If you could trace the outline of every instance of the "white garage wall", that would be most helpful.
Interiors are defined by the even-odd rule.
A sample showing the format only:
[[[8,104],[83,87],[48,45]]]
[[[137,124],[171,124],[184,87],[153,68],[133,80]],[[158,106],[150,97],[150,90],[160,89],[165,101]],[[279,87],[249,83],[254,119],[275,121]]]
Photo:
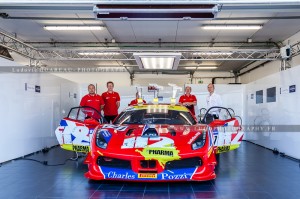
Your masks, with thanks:
[[[275,61],[265,64],[265,65],[253,70],[252,71],[241,76],[240,79],[241,83],[246,84],[254,81],[265,77],[266,76],[276,73],[280,72],[280,67],[281,65],[280,61]]]
[[[215,84],[215,92],[221,96],[223,107],[232,108],[235,112],[235,114],[243,118],[244,112],[244,91],[245,85],[237,85],[219,84]],[[206,98],[209,94],[207,90],[207,84],[198,85],[196,84],[189,84],[192,88],[192,94],[194,94],[197,98],[196,116],[198,113],[199,115],[199,111],[202,107],[207,109],[207,105]]]
[[[77,84],[49,74],[27,74],[5,73],[0,73],[0,123],[1,127],[0,152],[0,162],[4,162],[42,149],[45,147],[50,147],[58,144],[55,137],[54,130],[58,125],[62,117],[66,116],[70,108],[78,104],[78,97],[74,99],[74,93],[79,94],[79,88]],[[34,89],[30,89],[36,85],[40,86],[42,92],[38,93]],[[28,90],[25,92],[25,82],[28,86]]]
[[[130,86],[130,77],[129,73],[125,72],[114,72],[116,73],[108,72],[97,72],[93,73],[54,73],[54,75],[58,76],[65,79],[75,82],[83,84],[84,83],[88,84],[89,83],[97,84],[99,90],[106,88],[106,83],[107,81],[111,81],[115,82],[115,87],[122,86]]]
[[[297,66],[285,71],[274,74],[253,82],[246,85],[246,106],[245,119],[247,125],[258,125],[265,129],[260,132],[246,132],[246,139],[271,149],[277,148],[279,151],[296,158],[300,158],[300,127],[299,117],[300,111],[300,106],[298,106],[300,99],[300,94],[299,90],[300,86],[300,81],[299,77],[300,71],[300,66]],[[266,88],[276,87],[276,102],[266,102]],[[256,104],[256,91],[263,90],[263,103],[259,104]],[[274,129],[285,128],[287,129],[276,133],[272,130],[265,130],[268,126]],[[292,85],[296,85],[296,92],[290,93],[288,87]],[[299,125],[295,126],[298,132],[289,132],[291,125]],[[281,88],[281,94],[279,93]],[[273,126],[278,125],[280,126]]]
[[[215,84],[222,84],[235,83],[235,79],[233,78],[225,78],[228,77],[233,77],[233,74],[229,72],[222,72],[210,71],[202,70],[204,71],[199,71],[194,73],[194,78],[192,83],[194,84],[198,84],[199,80],[202,80],[204,85],[205,84],[211,83],[213,78],[215,78]],[[226,77],[224,78],[219,78],[221,77]]]
[[[115,88],[120,88],[130,86],[131,84],[130,76],[128,72],[117,72],[113,73],[109,72],[98,72],[94,73],[55,73],[54,75],[82,84],[88,84],[90,83],[97,84],[99,93],[106,89],[106,81],[113,81],[115,84]],[[134,85],[148,86],[149,83],[155,83],[159,85],[166,86],[170,83],[176,84],[179,86],[183,86],[187,83],[191,83],[190,75],[178,75],[156,74],[134,74],[133,86]],[[197,84],[199,80],[202,80],[204,84],[210,83],[213,77],[231,77],[232,73],[225,72],[201,71],[194,74],[193,84]],[[234,78],[216,78],[215,83],[221,84],[234,83]]]
[[[134,83],[142,86],[148,86],[150,82],[151,83],[154,83],[163,86],[168,86],[168,82],[169,83],[175,84],[179,86],[183,86],[186,83],[190,83],[190,80],[189,75],[174,75],[156,74],[136,74],[135,76]]]

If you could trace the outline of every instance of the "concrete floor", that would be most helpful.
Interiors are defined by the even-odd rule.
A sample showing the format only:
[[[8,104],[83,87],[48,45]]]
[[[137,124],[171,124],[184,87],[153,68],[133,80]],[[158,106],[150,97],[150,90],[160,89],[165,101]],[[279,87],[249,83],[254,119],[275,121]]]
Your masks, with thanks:
[[[86,179],[83,175],[87,170],[87,166],[82,164],[83,158],[81,158],[77,161],[68,161],[64,164],[59,166],[49,166],[64,163],[66,159],[74,156],[73,152],[64,151],[58,147],[53,148],[47,153],[39,153],[25,157],[42,161],[48,161],[48,167],[37,162],[21,159],[16,160],[3,164],[0,168],[0,198],[68,198],[72,199],[83,198],[125,198],[156,199],[170,199],[177,198],[184,199],[207,198],[230,199],[300,199],[300,172],[299,163],[272,153],[271,151],[247,142],[243,142],[238,150],[233,151],[220,155],[218,166],[216,170],[217,176],[216,180],[205,182],[187,182],[165,183],[139,183],[104,181],[93,181]]]

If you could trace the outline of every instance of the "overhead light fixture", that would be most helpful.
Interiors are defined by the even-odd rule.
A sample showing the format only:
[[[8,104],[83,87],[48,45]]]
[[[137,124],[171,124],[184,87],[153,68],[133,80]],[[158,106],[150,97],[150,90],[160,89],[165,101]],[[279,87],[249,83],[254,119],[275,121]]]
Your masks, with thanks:
[[[106,56],[117,55],[121,53],[115,52],[79,52],[78,54],[80,55],[87,56],[91,55],[92,56]]]
[[[161,70],[176,70],[179,64],[181,53],[134,53],[133,55],[135,58],[140,69],[144,69]]]
[[[209,69],[216,69],[219,67],[215,66],[210,66],[208,67],[184,67],[185,69],[192,70],[196,70]]]
[[[221,55],[231,55],[234,53],[230,52],[196,52],[192,54],[195,55],[204,55],[208,56]]]
[[[102,30],[103,28],[103,26],[95,25],[91,26],[44,26],[44,29],[49,30]]]
[[[158,3],[149,1],[142,4],[138,3],[125,4],[112,2],[103,3],[95,5],[93,9],[96,19],[105,20],[155,20],[159,19],[170,20],[182,20],[205,19],[210,19],[215,18],[217,14],[220,10],[218,4],[195,4],[181,3],[173,4],[157,2]]]
[[[203,25],[202,28],[206,30],[257,30],[262,28],[264,26],[260,25]]]

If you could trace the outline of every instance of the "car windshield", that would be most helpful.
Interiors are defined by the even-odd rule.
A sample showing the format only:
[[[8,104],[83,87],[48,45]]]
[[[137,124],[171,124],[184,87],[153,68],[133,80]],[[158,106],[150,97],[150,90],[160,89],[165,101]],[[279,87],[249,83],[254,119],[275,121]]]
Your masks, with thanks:
[[[68,118],[76,120],[83,121],[88,118],[95,118],[93,119],[98,120],[102,117],[101,116],[98,111],[97,112],[94,108],[85,106],[86,107],[75,107],[71,109],[68,115]]]
[[[128,109],[124,111],[116,118],[114,124],[158,124],[179,125],[192,125],[197,124],[195,120],[192,116],[190,112],[186,111],[175,110],[161,109],[162,110],[156,109]]]

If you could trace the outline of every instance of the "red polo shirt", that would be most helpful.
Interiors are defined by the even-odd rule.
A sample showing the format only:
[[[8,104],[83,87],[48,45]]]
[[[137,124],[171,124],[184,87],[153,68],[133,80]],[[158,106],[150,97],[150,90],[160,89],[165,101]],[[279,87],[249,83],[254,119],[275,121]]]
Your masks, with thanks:
[[[118,115],[118,108],[116,104],[116,102],[120,101],[120,97],[118,93],[116,92],[108,93],[110,92],[104,92],[102,95],[103,100],[105,105],[103,111],[104,109],[104,115],[107,116],[113,116]]]
[[[98,113],[90,109],[86,109],[82,111],[87,115],[85,116],[87,116],[91,117],[95,119],[99,119],[100,117],[99,113],[101,113],[101,105],[104,105],[104,102],[101,96],[97,94],[93,95],[87,94],[81,99],[80,106],[88,106],[93,108],[100,112]]]
[[[89,94],[86,95],[81,99],[80,106],[89,106],[96,109],[97,111],[101,112],[101,105],[104,105],[104,102],[101,96],[97,94],[93,95],[93,96]]]
[[[179,100],[180,103],[191,102],[197,102],[197,100],[195,96],[193,95],[189,95],[188,97],[185,93],[185,95],[182,95]],[[190,105],[192,106],[186,106],[194,116],[195,114],[194,105]]]
[[[139,100],[135,99],[130,102],[129,106],[136,105],[138,104],[138,101]],[[143,100],[143,104],[146,104],[146,102],[147,101]]]

